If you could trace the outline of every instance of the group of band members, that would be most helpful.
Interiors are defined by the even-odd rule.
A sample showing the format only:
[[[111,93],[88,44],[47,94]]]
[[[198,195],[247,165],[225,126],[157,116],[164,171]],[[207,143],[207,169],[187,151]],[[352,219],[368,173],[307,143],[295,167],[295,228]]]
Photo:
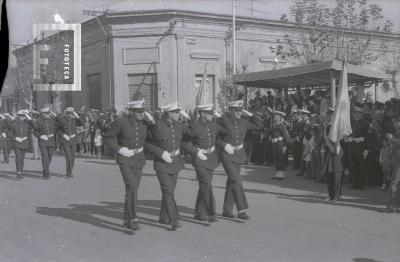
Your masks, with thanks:
[[[196,107],[199,117],[191,120],[189,115],[179,107],[177,102],[163,106],[161,119],[155,120],[143,107],[145,101],[132,101],[127,104],[129,113],[114,121],[109,129],[105,132],[104,139],[105,144],[117,154],[117,160],[125,185],[124,226],[132,230],[140,229],[137,216],[137,196],[143,168],[146,159],[144,153],[146,151],[154,155],[154,168],[157,174],[162,195],[159,222],[170,226],[170,230],[175,230],[181,226],[179,220],[180,216],[175,197],[175,190],[179,172],[184,168],[183,150],[192,156],[192,161],[199,184],[196,200],[194,219],[212,223],[217,221],[215,200],[212,188],[212,180],[214,171],[221,161],[227,175],[226,189],[222,217],[234,218],[233,210],[235,205],[238,212],[238,219],[250,219],[246,212],[248,205],[240,175],[240,166],[246,158],[243,143],[247,130],[262,130],[262,122],[243,108],[243,100],[229,102],[229,111],[224,117],[214,111],[213,104],[203,104]],[[182,115],[189,121],[181,122],[181,116]],[[247,117],[242,117],[243,112]]]
[[[9,114],[0,114],[0,131],[1,137],[0,144],[2,148],[4,156],[4,161],[8,164],[9,158],[10,147],[14,150],[15,156],[16,172],[17,178],[23,178],[24,160],[26,151],[30,149],[30,135],[33,133],[38,139],[38,143],[41,155],[43,171],[43,179],[50,179],[50,166],[56,146],[56,134],[60,136],[62,146],[65,153],[66,165],[66,177],[73,177],[72,171],[74,163],[76,147],[76,138],[77,126],[82,124],[81,120],[79,116],[72,107],[66,108],[64,113],[57,115],[47,107],[40,110],[40,117],[36,119],[32,119],[28,110],[19,110],[14,118]]]

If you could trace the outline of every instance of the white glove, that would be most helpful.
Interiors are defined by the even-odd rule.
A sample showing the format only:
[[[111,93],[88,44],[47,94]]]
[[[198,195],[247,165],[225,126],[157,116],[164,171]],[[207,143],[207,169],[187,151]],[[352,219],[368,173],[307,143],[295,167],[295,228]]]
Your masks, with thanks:
[[[244,109],[243,108],[242,112],[249,117],[253,117],[253,113],[250,112]]]
[[[161,156],[162,159],[167,163],[172,163],[173,159],[172,161],[171,154],[168,152],[166,151],[165,150]]]
[[[74,111],[73,112],[73,116],[74,114],[75,118],[78,118],[76,119],[80,118],[78,114]]]
[[[40,139],[47,141],[48,140],[48,136],[46,135],[42,135],[41,134]]]
[[[388,140],[392,140],[393,139],[393,135],[389,133],[387,133],[386,136]]]
[[[225,145],[224,151],[229,154],[231,155],[234,154],[234,150],[231,144],[229,144],[229,143]]]
[[[32,120],[33,119],[29,116],[28,112],[25,112],[25,115],[28,120]]]
[[[146,110],[144,113],[146,117],[148,120],[149,121],[153,123],[155,123],[153,116],[148,112]]]
[[[16,137],[15,140],[20,143],[24,141],[22,138],[18,137]]]
[[[366,159],[368,155],[369,151],[368,150],[364,150],[362,154],[363,154],[363,158]]]
[[[6,138],[7,137],[5,132],[4,132],[1,134],[3,138]]]
[[[1,114],[0,113],[0,118],[5,119],[5,117]]]
[[[288,147],[284,146],[282,148],[282,153],[285,154],[287,149],[287,148]]]
[[[129,150],[129,149],[125,147],[121,147],[118,152],[121,155],[125,157],[130,157],[134,155],[132,150]]]
[[[70,139],[71,138],[67,135],[65,133],[62,137],[66,140],[69,141]]]
[[[200,149],[197,154],[197,157],[201,160],[206,161],[207,160],[207,156],[204,154],[202,149]]]
[[[55,112],[51,111],[50,110],[51,115],[54,115],[52,116],[57,117],[57,114]]]
[[[222,116],[220,113],[215,111],[214,114],[217,118],[221,118]]]
[[[180,114],[185,117],[185,118],[190,120],[191,119],[188,113],[182,109],[181,111],[180,109]]]

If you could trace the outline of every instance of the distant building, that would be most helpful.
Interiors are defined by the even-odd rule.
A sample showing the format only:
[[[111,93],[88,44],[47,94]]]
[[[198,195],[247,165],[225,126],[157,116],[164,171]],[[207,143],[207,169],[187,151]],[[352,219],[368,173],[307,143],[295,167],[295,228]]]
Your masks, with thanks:
[[[204,86],[207,100],[216,104],[218,108],[224,108],[228,94],[229,72],[232,65],[232,35],[231,30],[232,16],[190,11],[166,10],[151,10],[149,11],[132,11],[107,13],[82,23],[82,92],[61,92],[56,95],[62,100],[62,106],[73,106],[79,108],[84,105],[90,108],[104,109],[112,106],[121,111],[129,100],[145,98],[147,107],[154,109],[158,107],[178,100],[182,107],[192,109],[195,105],[195,99],[204,74],[208,74]],[[281,66],[282,61],[276,61],[270,49],[283,34],[289,34],[297,30],[295,24],[272,20],[246,17],[237,17],[236,52],[236,68],[239,73],[266,70]],[[14,51],[19,66],[26,67],[22,77],[32,77],[29,72],[32,46],[28,45]],[[54,95],[46,94],[36,95],[34,99],[38,107],[53,103]],[[382,37],[400,39],[399,35],[377,33],[372,36],[378,39]],[[45,72],[56,72],[53,67]],[[371,33],[359,33],[371,37]],[[64,37],[61,33],[56,37]]]

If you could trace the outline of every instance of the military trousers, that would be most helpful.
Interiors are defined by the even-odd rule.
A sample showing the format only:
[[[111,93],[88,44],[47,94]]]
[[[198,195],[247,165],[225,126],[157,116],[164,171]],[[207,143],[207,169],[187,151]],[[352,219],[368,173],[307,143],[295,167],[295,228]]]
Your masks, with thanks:
[[[24,149],[19,148],[15,147],[14,149],[15,155],[16,171],[18,172],[22,172],[24,166],[24,162],[26,150]]]
[[[0,139],[0,149],[3,153],[3,161],[7,163],[9,162],[9,148],[8,144],[9,144],[7,140],[5,138],[2,142]]]
[[[215,200],[212,188],[212,181],[214,170],[211,170],[205,167],[200,166],[196,166],[195,169],[199,184],[199,187],[196,200],[195,209],[195,215],[199,217],[206,218],[209,216],[216,216],[216,211]]]
[[[176,203],[174,195],[175,189],[177,183],[178,173],[172,174],[165,173],[161,172],[157,172],[157,174],[160,185],[162,196],[160,213],[159,218],[159,222],[167,224],[176,224],[179,217],[179,212]]]
[[[119,164],[119,166],[125,187],[124,215],[124,222],[128,222],[136,218],[137,218],[137,203],[138,189],[140,184],[143,168],[141,167],[132,167],[127,165]]]
[[[239,211],[247,209],[248,205],[241,179],[240,174],[241,168],[239,164],[234,162],[229,162],[223,161],[222,164],[224,169],[228,176],[226,184],[226,189],[224,198],[223,213],[231,213],[233,210],[235,204],[237,209]]]
[[[39,141],[39,147],[41,155],[43,171],[43,176],[48,177],[50,173],[49,169],[52,159],[52,158],[55,148],[54,146],[50,146],[42,145]]]
[[[66,163],[66,175],[68,176],[72,176],[72,172],[74,164],[75,158],[76,147],[76,143],[62,143],[62,147],[65,155]]]

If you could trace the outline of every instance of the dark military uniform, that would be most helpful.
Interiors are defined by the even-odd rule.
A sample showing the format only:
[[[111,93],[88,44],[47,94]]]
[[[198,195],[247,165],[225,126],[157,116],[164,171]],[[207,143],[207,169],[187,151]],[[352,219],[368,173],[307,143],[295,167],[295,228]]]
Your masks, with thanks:
[[[43,177],[48,178],[50,175],[49,168],[55,148],[56,123],[55,118],[50,118],[48,119],[43,117],[33,122],[34,130],[34,135],[39,139],[38,143],[41,154],[43,171]],[[45,140],[40,137],[44,135],[47,136],[48,140]]]
[[[302,120],[297,120],[293,122],[291,130],[292,144],[292,151],[294,163],[294,169],[299,169],[301,168],[302,156],[302,151],[303,143],[302,145],[303,137],[303,129],[304,125]]]
[[[157,174],[161,189],[162,197],[160,215],[159,219],[160,223],[175,225],[178,221],[179,215],[178,209],[175,201],[174,194],[179,171],[184,167],[184,162],[180,151],[182,147],[191,154],[195,154],[194,148],[188,143],[182,141],[183,135],[189,133],[186,127],[180,123],[170,122],[163,118],[157,121],[155,125],[151,129],[151,135],[150,142],[146,144],[146,149],[150,152],[155,155],[154,168]],[[171,153],[172,163],[166,163],[161,157],[164,151]]]
[[[76,137],[77,133],[77,125],[83,125],[82,119],[78,118],[70,118],[64,115],[58,115],[56,119],[57,123],[57,130],[65,156],[66,160],[66,173],[67,177],[72,177],[72,170],[74,165],[75,155],[77,145],[77,141]],[[71,140],[66,140],[63,136],[64,134],[69,136]]]
[[[277,123],[273,123],[271,134],[271,140],[272,144],[273,152],[274,165],[277,172],[277,173],[276,177],[283,178],[283,174],[281,175],[279,174],[286,170],[287,162],[287,149],[285,153],[282,152],[282,149],[285,145],[287,148],[290,140],[290,137],[286,127],[285,121],[281,121]]]
[[[190,135],[192,142],[196,150],[196,154],[193,157],[193,163],[199,183],[199,187],[195,207],[195,217],[202,219],[206,219],[207,217],[215,217],[216,213],[215,200],[212,189],[212,179],[214,170],[219,164],[215,145],[218,134],[219,135],[228,133],[225,129],[214,121],[210,122],[206,121],[199,117],[199,120],[191,122]],[[197,153],[199,149],[205,150],[204,154],[207,156],[207,160],[202,160],[197,157]]]
[[[7,133],[8,127],[6,123],[6,120],[0,118],[0,150],[4,151],[3,152],[3,159],[5,163],[8,163],[9,161],[9,151],[8,144]]]
[[[146,160],[144,152],[144,146],[147,135],[147,126],[143,121],[139,121],[129,114],[114,121],[107,130],[104,136],[104,142],[116,156],[116,161],[119,166],[125,186],[124,222],[127,223],[137,218],[137,197],[143,169]],[[118,154],[118,152],[123,146],[134,151],[134,156],[128,157]]]
[[[351,181],[354,187],[361,189],[364,189],[366,176],[366,159],[364,159],[363,153],[367,148],[367,136],[369,125],[369,123],[363,119],[357,121],[353,120],[351,124],[352,130],[350,149],[350,157],[349,161],[351,177]]]
[[[225,194],[223,210],[224,214],[231,214],[235,203],[238,211],[242,211],[248,208],[247,200],[244,191],[240,175],[241,168],[240,165],[244,163],[246,159],[246,154],[243,147],[244,139],[248,130],[258,130],[262,129],[262,123],[258,121],[252,122],[244,118],[236,119],[228,115],[223,118],[221,124],[227,131],[226,135],[224,135],[220,144],[223,149],[227,143],[231,144],[234,148],[234,154],[230,155],[223,150],[221,154],[221,162],[227,174],[226,190]]]
[[[24,164],[25,152],[29,149],[30,145],[30,141],[29,136],[31,135],[32,127],[32,122],[29,120],[21,120],[17,119],[13,121],[7,120],[6,122],[9,127],[7,136],[14,142],[12,146],[14,150],[16,158],[15,157],[16,167],[17,173],[21,173],[23,169]],[[23,142],[19,142],[15,140],[18,137],[25,140],[21,141]]]

